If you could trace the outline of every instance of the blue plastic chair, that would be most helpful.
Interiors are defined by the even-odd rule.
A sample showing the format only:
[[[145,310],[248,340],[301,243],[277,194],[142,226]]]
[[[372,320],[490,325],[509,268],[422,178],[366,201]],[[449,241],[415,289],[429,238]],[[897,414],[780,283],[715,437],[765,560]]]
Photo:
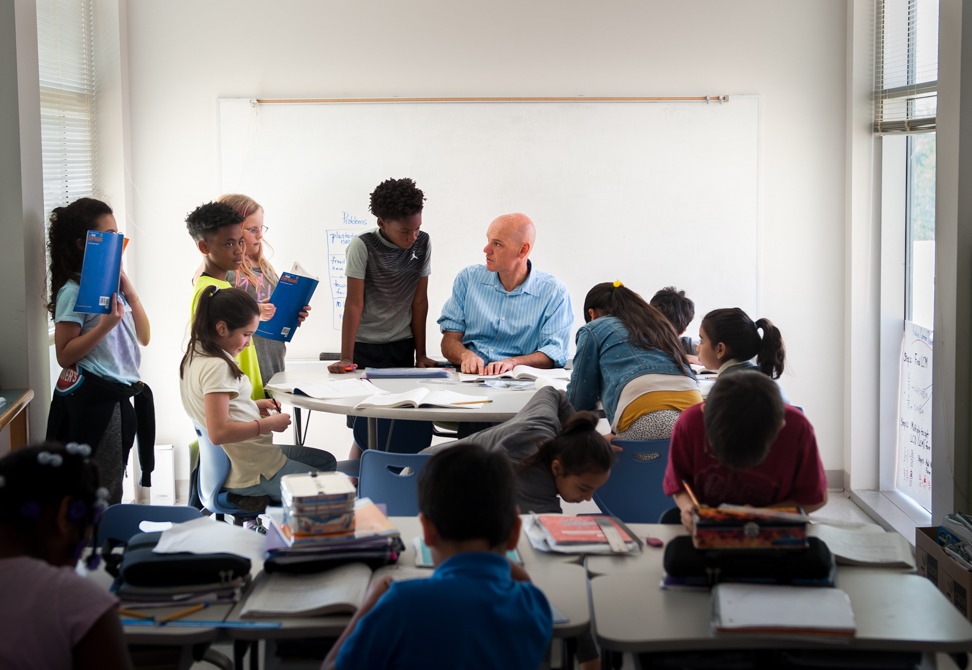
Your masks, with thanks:
[[[214,445],[209,438],[207,430],[194,422],[195,431],[198,437],[199,455],[199,464],[197,470],[197,484],[198,494],[202,503],[206,509],[215,514],[218,520],[223,520],[223,515],[229,514],[238,519],[246,519],[255,518],[257,514],[241,510],[228,501],[226,492],[221,489],[231,469],[231,461],[221,446]]]
[[[667,465],[670,439],[640,441],[615,439],[612,444],[622,448],[606,484],[594,492],[593,499],[602,511],[630,523],[657,523],[661,514],[674,505],[673,499],[663,493],[663,481]]]
[[[102,547],[107,540],[115,540],[121,542],[126,542],[134,535],[140,532],[139,524],[143,521],[180,523],[202,517],[200,510],[192,507],[182,506],[123,504],[115,504],[106,509],[99,524],[96,542],[98,547]]]
[[[417,493],[417,474],[432,455],[428,454],[402,454],[388,453],[375,450],[365,450],[361,456],[358,489],[358,498],[370,498],[373,502],[386,504],[388,516],[414,516],[418,514]],[[407,467],[413,471],[406,475],[400,474],[401,470]]]
[[[416,454],[431,445],[433,433],[433,423],[428,421],[378,419],[377,423],[378,431],[377,441],[378,449],[389,453],[410,454]],[[368,420],[364,417],[355,417],[353,431],[354,440],[363,451],[367,450],[368,440]]]

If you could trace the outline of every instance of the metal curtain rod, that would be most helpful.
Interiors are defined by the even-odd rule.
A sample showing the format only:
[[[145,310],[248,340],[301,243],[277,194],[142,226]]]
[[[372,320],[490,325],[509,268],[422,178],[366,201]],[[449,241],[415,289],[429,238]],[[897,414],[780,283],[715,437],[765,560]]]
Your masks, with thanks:
[[[259,104],[341,103],[385,103],[408,102],[422,103],[441,102],[603,102],[727,102],[730,96],[667,97],[481,97],[459,98],[359,98],[325,99],[258,99],[254,101]]]

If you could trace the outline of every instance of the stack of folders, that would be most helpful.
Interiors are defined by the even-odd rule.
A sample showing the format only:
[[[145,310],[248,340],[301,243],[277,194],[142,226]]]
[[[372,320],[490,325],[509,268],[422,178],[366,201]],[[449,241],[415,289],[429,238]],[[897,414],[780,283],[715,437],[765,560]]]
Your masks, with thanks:
[[[268,572],[280,572],[303,573],[318,572],[354,561],[362,562],[373,568],[395,562],[404,548],[399,532],[380,509],[370,499],[364,498],[355,502],[351,526],[342,531],[323,533],[299,529],[295,529],[293,523],[279,520],[271,515],[271,524],[266,541],[267,559],[263,568]]]

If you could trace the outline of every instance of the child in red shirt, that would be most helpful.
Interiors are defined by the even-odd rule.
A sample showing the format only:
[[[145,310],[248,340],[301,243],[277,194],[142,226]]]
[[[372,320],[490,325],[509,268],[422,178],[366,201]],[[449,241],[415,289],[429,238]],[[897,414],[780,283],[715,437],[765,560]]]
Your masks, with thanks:
[[[715,506],[723,503],[764,507],[800,506],[808,513],[818,509],[827,502],[826,479],[812,426],[801,411],[783,403],[778,387],[770,378],[756,371],[741,371],[736,374],[720,377],[704,403],[684,411],[674,427],[664,485],[665,494],[672,496],[680,509],[683,524],[691,531],[693,503],[682,482],[687,482],[701,504]]]

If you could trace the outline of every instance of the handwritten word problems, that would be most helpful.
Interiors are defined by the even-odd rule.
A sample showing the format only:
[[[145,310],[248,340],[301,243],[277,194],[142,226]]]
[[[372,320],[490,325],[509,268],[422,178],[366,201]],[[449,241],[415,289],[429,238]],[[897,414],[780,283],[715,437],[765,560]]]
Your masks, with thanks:
[[[932,331],[906,321],[900,362],[899,383],[900,392],[895,487],[906,494],[927,509],[931,506],[932,456],[931,433],[933,335]]]
[[[332,300],[332,327],[339,332],[342,328],[344,307],[347,294],[346,265],[346,250],[353,237],[365,231],[369,225],[367,220],[346,211],[342,211],[340,228],[326,230],[326,237],[328,253],[328,275],[330,284]]]

